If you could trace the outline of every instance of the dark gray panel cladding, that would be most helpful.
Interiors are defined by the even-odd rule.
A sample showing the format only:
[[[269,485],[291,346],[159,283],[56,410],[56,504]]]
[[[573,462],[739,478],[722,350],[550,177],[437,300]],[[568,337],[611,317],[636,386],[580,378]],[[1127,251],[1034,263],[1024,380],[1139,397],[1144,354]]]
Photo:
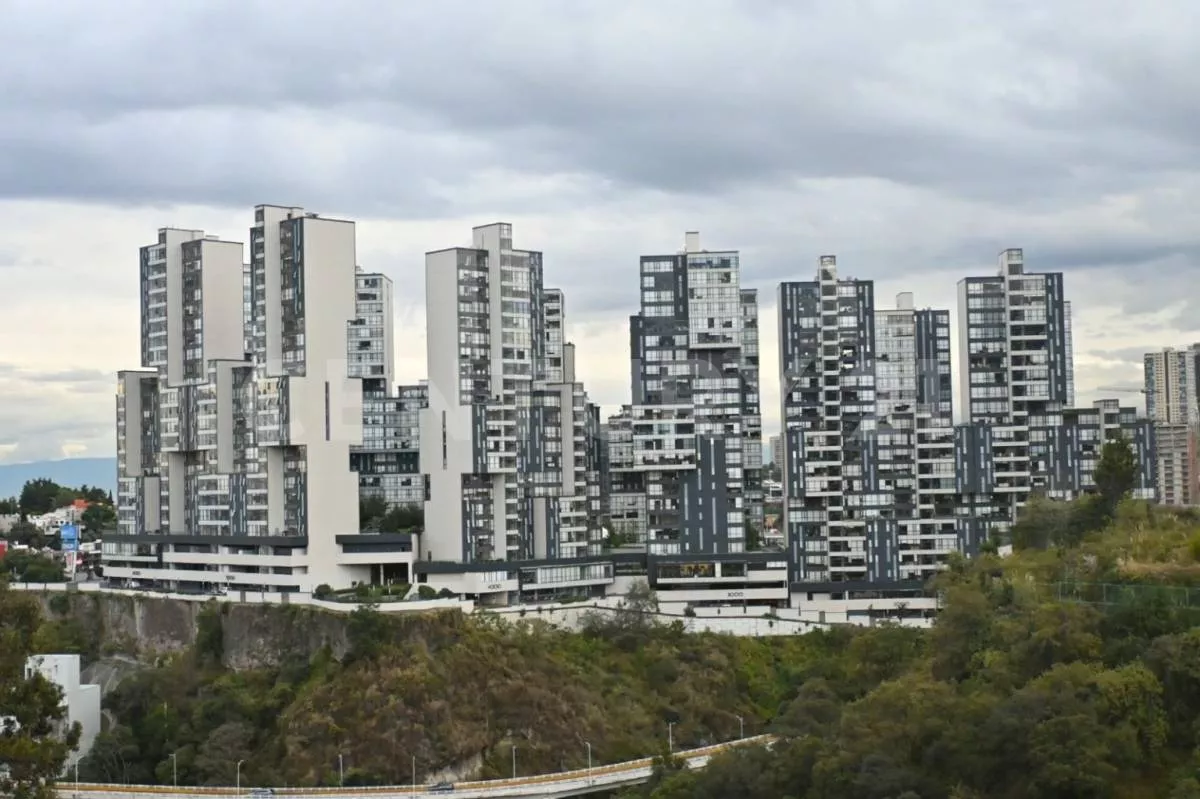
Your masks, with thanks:
[[[1133,427],[1131,445],[1139,466],[1137,487],[1143,489],[1155,489],[1157,485],[1156,479],[1157,457],[1157,444],[1154,425],[1150,419],[1138,419]]]
[[[877,518],[866,521],[867,557],[868,580],[875,581],[896,580],[899,575],[899,564],[898,527],[896,520],[892,519]]]
[[[464,560],[468,561],[473,559],[474,548],[471,533],[472,527],[471,523],[473,518],[470,506],[471,499],[465,490],[460,495],[460,506],[461,510],[460,517],[461,551]],[[469,478],[464,475],[463,482],[465,483]]]
[[[949,342],[950,332],[948,321],[942,325],[938,323],[938,314],[945,314],[944,318],[948,320],[948,312],[925,309],[914,312],[915,332],[915,351],[917,374],[917,405],[927,405],[952,402],[953,389],[949,365],[942,366],[938,361],[939,341]]]
[[[140,273],[141,299],[140,328],[141,350],[141,366],[146,367],[150,366],[149,343],[149,328],[150,324],[149,303],[149,286],[150,274],[149,259],[151,247],[142,247],[140,251]]]
[[[874,370],[875,350],[875,322],[874,285],[873,281],[857,281],[855,285],[857,294],[858,329],[859,335],[858,341],[857,368],[854,373],[863,374],[873,374]]]
[[[472,472],[478,474],[488,474],[488,468],[486,447],[487,435],[487,406],[482,404],[472,404],[471,409]]]
[[[954,438],[956,491],[960,493],[973,494],[989,494],[995,490],[995,479],[991,428],[984,424],[967,424],[956,426]]]
[[[682,497],[682,525],[681,536],[684,552],[708,552],[723,553],[728,552],[728,541],[726,537],[728,513],[731,509],[726,484],[725,473],[726,451],[724,439],[702,438],[697,441],[697,469],[684,473]]]
[[[544,503],[547,509],[546,518],[547,559],[554,560],[560,557],[561,548],[559,538],[561,523],[559,503],[554,501]]]
[[[533,496],[525,496],[521,503],[523,510],[517,523],[519,545],[516,560],[524,560],[534,557],[535,529],[534,522],[536,509]]]
[[[1062,273],[1044,274],[1047,295],[1046,312],[1048,339],[1048,357],[1050,364],[1049,394],[1052,401],[1066,402],[1068,378],[1067,369],[1065,305]]]
[[[644,381],[642,373],[644,361],[644,319],[639,315],[632,315],[630,319],[629,329],[630,333],[630,359],[631,401],[635,405],[644,403]]]
[[[524,445],[525,463],[525,470],[529,472],[539,472],[544,471],[546,462],[544,433],[546,426],[546,414],[551,413],[557,413],[557,409],[552,410],[541,405],[531,405],[527,410],[529,417],[528,435]],[[544,392],[534,392],[534,399],[544,396]],[[557,392],[550,392],[556,397]],[[561,462],[557,468],[562,467]]]
[[[987,540],[990,534],[989,525],[987,520],[973,516],[957,517],[955,523],[960,549],[966,556],[973,557],[978,555],[982,544]]]
[[[228,475],[230,507],[229,511],[231,535],[248,535],[247,504],[247,481],[245,473],[234,473]]]
[[[819,330],[802,328],[800,322],[801,318],[819,315],[820,309],[819,284],[815,282],[790,282],[781,284],[779,296],[780,355],[785,385],[791,377],[815,370],[815,349],[818,345]]]
[[[1045,454],[1035,458],[1031,456],[1030,467],[1031,472],[1035,477],[1042,476],[1048,478],[1048,487],[1054,489],[1071,490],[1080,485],[1080,464],[1074,453],[1079,452],[1079,433],[1080,427],[1077,423],[1045,428],[1042,432],[1046,434],[1045,447]],[[1097,426],[1087,425],[1097,430]]]

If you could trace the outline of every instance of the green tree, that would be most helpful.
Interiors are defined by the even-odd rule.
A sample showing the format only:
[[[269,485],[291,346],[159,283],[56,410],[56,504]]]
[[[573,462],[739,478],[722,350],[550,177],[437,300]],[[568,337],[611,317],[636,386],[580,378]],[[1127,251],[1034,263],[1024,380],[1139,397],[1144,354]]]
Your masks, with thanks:
[[[93,537],[101,537],[105,531],[115,529],[117,520],[116,512],[111,505],[95,501],[92,501],[81,516],[81,522],[85,532]]]
[[[66,580],[63,564],[55,558],[27,550],[14,550],[7,553],[0,561],[0,573],[9,576],[14,582],[41,583],[60,583]]]
[[[18,502],[20,510],[23,514],[36,515],[47,513],[57,507],[62,487],[53,481],[46,478],[37,478],[27,481],[23,487]]]
[[[410,532],[421,532],[424,528],[424,511],[423,506],[414,504],[408,505],[398,505],[390,508],[380,521],[379,530],[387,533]]]
[[[0,761],[5,767],[0,773],[0,795],[9,795],[16,799],[52,799],[55,795],[55,780],[62,771],[68,755],[78,742],[80,732],[78,724],[67,726],[61,690],[38,673],[25,676],[26,660],[33,651],[33,641],[41,620],[39,606],[34,598],[12,590],[0,579]]]
[[[747,523],[746,528],[746,540],[745,545],[746,551],[756,551],[760,549],[762,545],[762,537],[761,532],[757,525],[751,523]]]
[[[7,535],[7,539],[13,543],[32,547],[38,549],[44,548],[50,544],[52,537],[28,521],[17,521]]]
[[[14,515],[20,513],[20,507],[16,498],[0,498],[0,516]]]
[[[378,531],[380,522],[387,512],[387,503],[382,497],[374,496],[367,496],[359,500],[360,529],[364,531]]]
[[[1132,490],[1136,481],[1138,466],[1135,456],[1127,439],[1121,435],[1104,444],[1094,474],[1094,478],[1098,492],[1110,514],[1115,511],[1117,506]]]

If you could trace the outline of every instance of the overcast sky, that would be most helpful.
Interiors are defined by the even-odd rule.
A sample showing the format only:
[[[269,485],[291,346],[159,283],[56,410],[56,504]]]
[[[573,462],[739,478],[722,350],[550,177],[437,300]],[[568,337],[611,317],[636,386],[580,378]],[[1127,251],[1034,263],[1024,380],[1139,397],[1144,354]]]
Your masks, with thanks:
[[[638,305],[638,254],[676,251],[686,230],[700,230],[705,247],[742,250],[743,285],[758,288],[763,307],[763,407],[767,435],[778,428],[774,288],[782,279],[810,279],[820,254],[836,253],[844,275],[875,279],[881,304],[909,289],[920,306],[953,307],[958,278],[995,272],[998,250],[1023,246],[1030,269],[1063,270],[1074,307],[1077,399],[1089,403],[1103,386],[1139,385],[1142,351],[1200,339],[1197,190],[1200,186],[1200,4],[1192,0],[878,0],[544,0],[406,2],[209,0],[92,2],[0,0],[0,452],[8,461],[114,453],[114,372],[138,366],[138,251],[163,226],[189,226],[244,242],[255,203],[279,203],[358,220],[359,261],[395,279],[399,379],[412,382],[424,376],[423,252],[468,243],[472,225],[512,221],[515,246],[544,251],[547,283],[566,290],[569,327],[592,398],[611,408],[629,399],[627,317]]]

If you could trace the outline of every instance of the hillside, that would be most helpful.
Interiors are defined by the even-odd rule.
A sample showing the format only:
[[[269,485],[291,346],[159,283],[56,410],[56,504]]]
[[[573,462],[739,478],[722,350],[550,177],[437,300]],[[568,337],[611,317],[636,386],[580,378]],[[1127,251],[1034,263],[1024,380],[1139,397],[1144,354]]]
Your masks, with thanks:
[[[73,486],[87,485],[99,487],[111,492],[116,491],[116,458],[72,458],[67,459],[8,464],[0,463],[0,498],[17,496],[27,481],[39,478],[47,478],[60,485]]]
[[[34,646],[42,651],[79,650],[91,660],[123,650],[153,664],[129,673],[105,700],[116,726],[102,736],[80,775],[99,781],[169,782],[175,753],[181,783],[230,784],[236,761],[243,760],[243,784],[302,785],[335,783],[341,754],[348,784],[408,783],[415,757],[419,780],[511,774],[513,746],[521,775],[583,766],[590,742],[597,764],[665,752],[669,724],[678,748],[736,736],[743,718],[747,734],[768,730],[782,736],[775,748],[721,756],[702,774],[675,772],[669,761],[649,786],[624,794],[631,799],[1001,799],[1067,797],[1200,799],[1200,582],[1200,516],[1126,501],[1111,520],[1091,500],[1076,504],[1033,503],[1014,531],[1018,554],[957,563],[939,579],[945,605],[936,627],[928,631],[882,626],[767,640],[684,633],[629,615],[568,633],[527,621],[515,626],[455,613],[389,616],[365,609],[347,617],[301,608],[232,606],[86,596],[45,598]]]
[[[989,555],[972,564],[960,563],[941,580],[946,604],[936,626],[912,649],[888,640],[888,633],[873,631],[856,639],[848,673],[830,670],[807,682],[771,727],[786,738],[771,752],[746,752],[718,758],[703,774],[664,773],[656,783],[625,795],[653,799],[780,799],[949,799],[1085,797],[1124,799],[1200,799],[1200,726],[1200,581],[1200,516],[1126,501],[1111,523],[1095,531],[1096,502],[1034,503],[1013,533],[1022,550],[1004,560]],[[855,682],[854,675],[868,663],[888,664],[874,679]]]
[[[760,730],[804,677],[806,668],[847,647],[851,634],[763,639],[686,634],[677,628],[651,626],[635,614],[591,625],[587,634],[564,633],[533,621],[514,626],[487,618],[454,613],[394,616],[366,610],[348,617],[300,608],[208,604],[202,611],[123,597],[57,595],[42,599],[45,616],[34,642],[43,651],[79,651],[90,660],[123,650],[159,664],[132,674],[106,696],[105,705],[119,725],[103,735],[81,769],[81,778],[110,782],[170,782],[170,753],[177,754],[180,782],[231,785],[237,760],[244,759],[243,784],[302,785],[335,781],[338,755],[342,754],[349,783],[409,782],[414,756],[422,778],[443,773],[453,778],[510,775],[513,744],[522,775],[586,765],[589,742],[597,765],[665,751],[670,723],[677,748],[736,737],[742,716],[748,733]],[[178,649],[180,632],[191,634],[191,646]],[[895,633],[914,641],[912,632]]]

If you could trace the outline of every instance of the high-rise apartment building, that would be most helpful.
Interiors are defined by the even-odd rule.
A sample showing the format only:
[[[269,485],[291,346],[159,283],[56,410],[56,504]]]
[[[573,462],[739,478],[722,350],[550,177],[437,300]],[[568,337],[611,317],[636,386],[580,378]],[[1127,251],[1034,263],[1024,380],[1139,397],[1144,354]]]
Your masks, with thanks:
[[[104,545],[106,577],[160,582],[172,586],[220,586],[240,590],[309,591],[322,583],[337,587],[370,578],[369,564],[344,552],[339,539],[358,533],[358,478],[350,468],[350,447],[361,445],[363,424],[362,379],[387,380],[389,358],[359,359],[354,356],[374,352],[375,340],[390,346],[390,334],[373,329],[361,340],[347,334],[375,308],[356,293],[364,276],[356,269],[354,224],[285,207],[258,206],[250,233],[250,264],[244,267],[242,245],[206,237],[199,231],[162,229],[157,242],[142,249],[142,370],[120,373],[117,402],[119,471],[118,530]]]
[[[621,544],[646,544],[648,497],[646,491],[646,472],[635,467],[633,425],[633,414],[631,406],[623,406],[619,412],[609,417],[604,426],[603,439],[606,460],[608,493],[608,514],[612,530]]]
[[[1140,463],[1136,498],[1153,496],[1154,474],[1154,437],[1152,428],[1130,408],[1121,408],[1116,400],[1100,400],[1091,408],[1073,408],[1074,393],[1071,309],[1064,297],[1062,273],[1036,273],[1027,271],[1021,249],[1002,251],[996,277],[969,277],[959,283],[960,388],[970,429],[959,430],[958,447],[961,488],[972,502],[968,516],[976,522],[987,519],[990,530],[1005,530],[1034,491],[1055,499],[1071,499],[1094,487],[1093,472],[1104,443],[1120,435],[1129,440]]]
[[[1063,411],[1070,406],[1073,369],[1062,273],[1027,272],[1022,249],[1008,249],[1000,254],[998,274],[988,277],[969,277],[959,281],[959,382],[965,422],[988,425],[994,464],[996,498],[1010,522],[1033,490],[1058,495],[1066,488],[1050,484],[1051,465],[1057,458],[1053,430],[1063,425]]]
[[[1144,355],[1144,374],[1147,416],[1157,424],[1200,424],[1200,384],[1197,377],[1200,372],[1200,344],[1194,344],[1181,350],[1170,347]]]
[[[426,533],[421,539],[422,559],[460,563],[475,563],[576,557],[599,552],[602,538],[598,520],[587,518],[589,461],[582,449],[597,436],[587,434],[587,402],[574,373],[574,349],[562,341],[562,293],[544,288],[541,252],[513,249],[511,224],[500,223],[474,228],[472,246],[426,253],[429,389],[428,406],[421,415],[421,467],[428,479],[429,496],[425,507]]]
[[[642,256],[640,266],[641,312],[631,318],[632,394],[630,413],[633,449],[633,470],[644,473],[642,487],[646,495],[645,530],[636,532],[652,554],[733,553],[745,551],[748,524],[761,524],[761,421],[758,388],[757,305],[755,293],[740,288],[740,255],[734,251],[709,251],[701,249],[698,233],[687,232],[683,251],[674,254]]]
[[[770,457],[773,466],[782,474],[783,466],[783,451],[784,453],[783,439],[781,435],[770,436],[769,443]]]
[[[382,394],[365,392],[363,400],[363,440],[361,446],[350,447],[351,469],[358,474],[360,498],[374,497],[381,499],[390,507],[401,505],[420,506],[426,499],[425,480],[420,468],[420,412],[428,405],[428,386],[423,383],[398,386],[395,393]]]
[[[425,484],[419,468],[419,412],[427,403],[427,387],[423,384],[393,388],[395,355],[393,312],[393,282],[383,274],[365,272],[359,268],[356,275],[356,314],[349,324],[347,339],[347,358],[350,377],[361,380],[363,396],[363,419],[362,444],[350,447],[351,470],[358,474],[360,498],[374,497],[384,500],[388,506],[423,504],[425,497]]]
[[[784,501],[783,511],[792,582],[821,585],[867,583],[878,585],[922,578],[936,570],[949,552],[965,548],[955,518],[955,498],[949,311],[914,309],[911,294],[901,294],[895,310],[876,309],[873,281],[839,278],[835,256],[822,256],[815,281],[782,283],[778,289]]]
[[[1200,368],[1200,344],[1194,344],[1183,350],[1169,348],[1144,355],[1144,378],[1147,415],[1156,427],[1156,465],[1158,501],[1172,505],[1200,505],[1200,469],[1196,460],[1200,454],[1200,384],[1197,379]]]

